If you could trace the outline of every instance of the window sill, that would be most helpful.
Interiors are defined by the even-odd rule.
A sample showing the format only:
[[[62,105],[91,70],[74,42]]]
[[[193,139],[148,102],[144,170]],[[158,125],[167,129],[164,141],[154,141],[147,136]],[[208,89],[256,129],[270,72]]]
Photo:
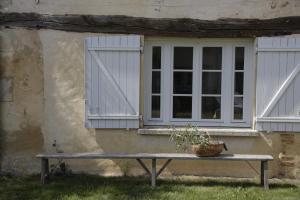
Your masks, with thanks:
[[[206,131],[212,136],[220,136],[239,137],[255,137],[259,136],[259,135],[258,131],[252,129],[246,128],[248,129],[236,128],[222,128],[224,129],[218,128],[201,128],[198,130],[202,131]],[[164,136],[162,135],[168,136],[172,130],[173,129],[163,128],[144,128],[142,129],[138,129],[138,134],[145,135],[155,135]]]

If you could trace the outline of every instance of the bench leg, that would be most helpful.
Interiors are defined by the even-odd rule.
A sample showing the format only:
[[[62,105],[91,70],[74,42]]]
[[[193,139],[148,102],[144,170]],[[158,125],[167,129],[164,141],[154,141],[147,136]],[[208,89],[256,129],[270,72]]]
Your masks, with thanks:
[[[141,159],[138,158],[136,159],[141,166],[146,172],[150,177],[151,175],[151,173]]]
[[[46,184],[49,178],[49,163],[48,159],[44,158],[42,158],[41,161],[41,182],[42,184]]]
[[[154,187],[156,186],[156,159],[152,159],[152,166],[151,181],[151,186]]]
[[[268,161],[261,161],[261,185],[264,186],[265,189],[269,189],[268,176]]]
[[[163,171],[172,160],[173,159],[168,159],[158,172],[157,171],[156,177],[158,177]]]

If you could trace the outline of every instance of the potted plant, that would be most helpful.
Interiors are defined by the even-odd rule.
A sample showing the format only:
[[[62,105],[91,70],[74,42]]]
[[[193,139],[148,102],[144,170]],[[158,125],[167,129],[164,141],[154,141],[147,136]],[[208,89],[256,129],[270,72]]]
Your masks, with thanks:
[[[223,148],[227,151],[227,148],[224,142],[222,141],[213,140],[207,132],[200,131],[197,127],[191,126],[190,124],[185,127],[185,128],[181,129],[173,128],[170,135],[170,140],[175,143],[177,152],[178,150],[187,152],[186,151],[190,150],[198,156],[216,156],[220,154],[222,152]]]

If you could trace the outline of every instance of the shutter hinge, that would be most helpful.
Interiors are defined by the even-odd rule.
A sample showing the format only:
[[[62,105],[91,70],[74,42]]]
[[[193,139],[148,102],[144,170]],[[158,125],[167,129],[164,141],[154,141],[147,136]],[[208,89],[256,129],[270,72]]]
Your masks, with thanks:
[[[143,54],[143,46],[141,46],[140,49],[140,53]]]
[[[139,115],[139,119],[142,123],[143,121],[143,115]]]

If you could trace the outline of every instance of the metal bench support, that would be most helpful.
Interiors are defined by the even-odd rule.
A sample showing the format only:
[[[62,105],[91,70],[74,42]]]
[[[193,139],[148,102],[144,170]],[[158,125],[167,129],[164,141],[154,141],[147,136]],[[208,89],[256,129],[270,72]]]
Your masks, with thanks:
[[[269,189],[268,178],[268,161],[261,161],[261,185],[264,186],[265,189]]]
[[[41,161],[41,182],[42,184],[46,184],[49,178],[49,160],[45,158],[42,158]]]
[[[173,159],[168,159],[158,172],[157,171],[156,177],[158,177],[163,171],[172,160]]]
[[[151,175],[151,173],[144,163],[141,159],[138,158],[136,159],[141,166],[146,172],[150,177]]]
[[[156,159],[152,159],[152,167],[151,182],[151,186],[154,187],[156,186]]]

